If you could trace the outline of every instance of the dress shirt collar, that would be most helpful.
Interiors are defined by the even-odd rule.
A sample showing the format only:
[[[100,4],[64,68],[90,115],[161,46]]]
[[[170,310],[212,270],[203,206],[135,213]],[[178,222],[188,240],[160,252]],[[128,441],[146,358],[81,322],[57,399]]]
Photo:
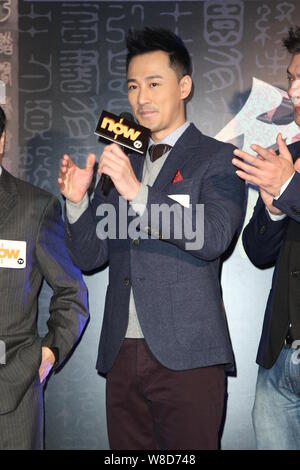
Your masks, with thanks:
[[[165,144],[171,145],[173,147],[176,143],[177,141],[188,127],[190,123],[191,122],[187,121],[186,122],[175,130],[170,134],[160,141],[155,143],[151,137],[150,136],[148,148],[152,145],[164,143]]]

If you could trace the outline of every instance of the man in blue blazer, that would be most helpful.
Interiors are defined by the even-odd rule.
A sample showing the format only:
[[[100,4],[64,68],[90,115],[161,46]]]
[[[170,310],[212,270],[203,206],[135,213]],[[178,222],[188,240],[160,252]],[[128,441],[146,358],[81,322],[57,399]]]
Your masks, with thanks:
[[[232,160],[239,169],[237,175],[259,187],[260,193],[253,215],[243,234],[244,247],[251,261],[260,268],[269,267],[275,264],[272,286],[267,305],[257,359],[259,366],[255,402],[253,410],[253,420],[258,449],[300,449],[300,293],[300,141],[287,147],[280,133],[277,138],[278,154],[253,144],[253,148],[258,154],[258,158],[241,151],[235,151],[236,155],[244,159],[246,163],[236,159]],[[300,28],[290,29],[288,37],[282,42],[292,56],[287,70],[289,86],[288,92],[294,107],[294,116],[296,124],[300,125]]]
[[[185,103],[190,95],[192,86],[190,57],[181,39],[167,30],[146,28],[142,31],[130,32],[127,38],[127,77],[129,103],[139,123],[151,130],[150,143],[145,160],[135,153],[128,157],[116,143],[106,146],[100,158],[97,173],[109,175],[114,185],[106,197],[99,183],[90,202],[86,194],[96,157],[89,154],[85,169],[79,169],[68,155],[64,155],[58,180],[62,193],[67,198],[67,242],[74,261],[82,269],[87,271],[109,263],[109,279],[97,366],[98,371],[107,376],[107,417],[110,446],[114,449],[214,449],[218,447],[218,435],[222,417],[225,388],[225,368],[233,364],[233,357],[221,295],[219,279],[220,256],[227,250],[241,221],[245,185],[235,174],[231,162],[234,147],[205,136],[185,119]],[[116,214],[117,227],[105,227],[111,220],[107,213]],[[124,226],[122,211],[124,206],[130,215]],[[158,218],[156,210],[160,209],[165,214]]]

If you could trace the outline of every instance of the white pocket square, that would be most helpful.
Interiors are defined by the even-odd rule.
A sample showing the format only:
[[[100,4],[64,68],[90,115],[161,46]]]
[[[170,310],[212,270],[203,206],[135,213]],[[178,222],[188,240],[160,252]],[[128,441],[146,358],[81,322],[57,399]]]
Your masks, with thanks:
[[[177,202],[183,206],[187,208],[189,208],[190,204],[190,195],[186,194],[175,194],[173,195],[169,195],[167,196]]]

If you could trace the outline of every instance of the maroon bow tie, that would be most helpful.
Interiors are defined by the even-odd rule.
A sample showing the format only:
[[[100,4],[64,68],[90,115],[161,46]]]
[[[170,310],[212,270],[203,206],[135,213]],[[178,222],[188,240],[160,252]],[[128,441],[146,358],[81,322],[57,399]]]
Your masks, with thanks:
[[[152,162],[156,161],[159,158],[172,148],[173,147],[167,144],[158,144],[156,145],[151,145],[148,150],[149,152],[150,158]]]

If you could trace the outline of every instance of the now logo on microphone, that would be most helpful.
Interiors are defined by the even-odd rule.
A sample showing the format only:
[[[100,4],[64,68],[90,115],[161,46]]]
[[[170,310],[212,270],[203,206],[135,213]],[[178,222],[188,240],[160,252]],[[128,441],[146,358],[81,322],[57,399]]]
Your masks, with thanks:
[[[121,145],[141,154],[145,153],[147,149],[150,132],[148,128],[141,126],[134,121],[129,120],[122,116],[118,116],[103,110],[94,133],[100,136],[102,140],[116,142]]]

